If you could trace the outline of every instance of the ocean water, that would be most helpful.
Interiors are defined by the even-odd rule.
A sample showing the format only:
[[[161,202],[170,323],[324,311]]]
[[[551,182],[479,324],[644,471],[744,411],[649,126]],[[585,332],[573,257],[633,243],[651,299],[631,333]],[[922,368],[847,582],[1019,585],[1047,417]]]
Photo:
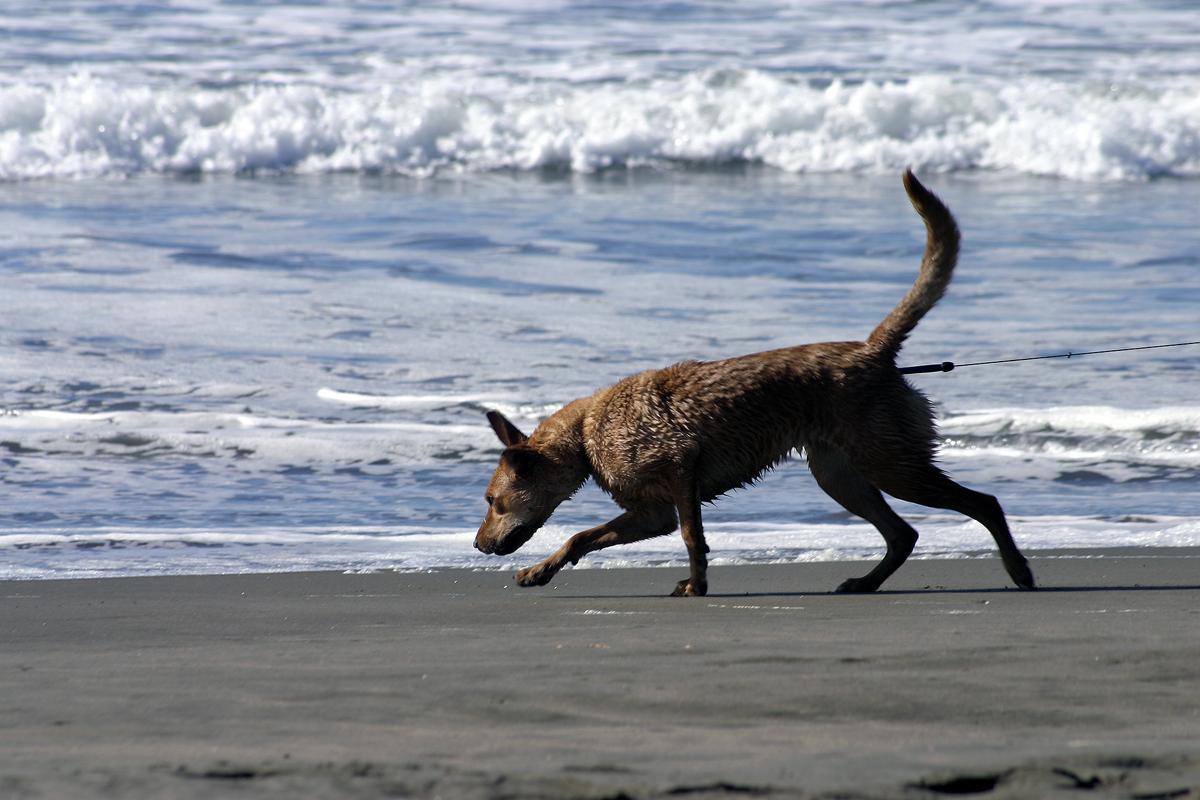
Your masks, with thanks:
[[[322,569],[514,568],[542,558],[572,531],[615,515],[612,501],[589,485],[514,557],[482,556],[470,546],[499,446],[482,416],[497,407],[528,428],[567,401],[641,369],[804,342],[863,337],[912,284],[924,235],[902,192],[898,172],[910,164],[956,211],[965,239],[953,289],[910,338],[901,362],[976,361],[1200,339],[1200,19],[1191,3],[697,3],[266,4],[196,0],[171,4],[13,3],[0,36],[0,460],[0,577],[23,578]],[[999,496],[1025,549],[1200,546],[1200,346],[987,366],[911,377],[936,403],[945,440],[941,462],[959,481]],[[799,458],[705,511],[714,563],[860,558],[881,554],[881,538],[818,491]],[[917,555],[972,556],[992,551],[982,527],[947,513],[896,503],[922,534]],[[591,556],[585,565],[683,564],[683,545],[674,536]]]

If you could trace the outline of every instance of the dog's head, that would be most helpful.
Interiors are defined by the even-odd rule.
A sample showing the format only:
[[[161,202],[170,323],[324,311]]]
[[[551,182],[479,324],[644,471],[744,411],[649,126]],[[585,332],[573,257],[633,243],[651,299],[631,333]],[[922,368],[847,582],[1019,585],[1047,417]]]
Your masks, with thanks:
[[[484,553],[506,555],[516,551],[543,525],[557,507],[573,490],[562,493],[555,463],[529,443],[528,437],[499,412],[491,411],[486,414],[493,429],[505,448],[486,491],[487,513],[474,541],[474,546]]]

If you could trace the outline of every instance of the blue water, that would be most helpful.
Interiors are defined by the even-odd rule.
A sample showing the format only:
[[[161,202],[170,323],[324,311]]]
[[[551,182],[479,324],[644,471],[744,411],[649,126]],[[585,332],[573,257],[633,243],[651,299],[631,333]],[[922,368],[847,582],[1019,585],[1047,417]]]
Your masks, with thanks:
[[[640,369],[797,343],[864,336],[909,286],[924,237],[899,185],[899,169],[912,163],[958,214],[965,246],[954,288],[905,346],[903,362],[968,361],[1200,339],[1200,23],[1184,4],[985,6],[883,4],[857,12],[833,6],[574,6],[569,4],[282,6],[197,2],[181,8],[76,4],[65,16],[32,3],[9,19],[0,47],[0,258],[7,312],[0,322],[0,576],[39,577],[328,568],[510,567],[540,558],[571,530],[613,516],[612,502],[589,486],[520,553],[504,561],[469,548],[497,447],[482,413],[498,407],[528,428],[563,403]],[[1026,548],[1200,544],[1200,405],[1195,400],[1200,347],[964,369],[912,379],[933,398],[943,419],[945,466],[962,481],[1001,497]],[[755,488],[727,498],[706,514],[715,562],[870,557],[880,538],[818,491],[798,457]],[[954,516],[897,504],[922,532],[921,554],[976,554],[990,549],[985,531]],[[681,562],[683,546],[673,538],[605,554],[595,564]]]

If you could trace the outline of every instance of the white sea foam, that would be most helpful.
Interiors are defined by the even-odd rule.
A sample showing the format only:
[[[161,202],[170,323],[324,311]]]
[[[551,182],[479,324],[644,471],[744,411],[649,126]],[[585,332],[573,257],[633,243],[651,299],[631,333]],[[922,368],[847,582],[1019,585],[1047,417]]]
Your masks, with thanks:
[[[948,414],[940,422],[944,447],[956,456],[1028,459],[1035,456],[1043,462],[1056,463],[1085,462],[1096,465],[1107,463],[1113,479],[1137,477],[1139,468],[1176,468],[1190,470],[1200,466],[1200,406],[1176,406],[1148,409],[1131,409],[1106,406],[1063,406],[1046,408],[1000,408]]]
[[[522,403],[509,396],[498,394],[423,394],[381,395],[346,392],[324,387],[317,391],[318,398],[326,401],[359,408],[372,408],[384,410],[402,410],[409,411],[452,408],[458,406],[476,406],[498,411],[515,420],[533,426],[562,407],[559,403]],[[471,429],[486,430],[482,424]]]
[[[993,435],[1006,432],[1043,432],[1052,430],[1079,433],[1113,432],[1143,434],[1150,432],[1200,434],[1200,406],[1177,406],[1143,409],[1132,409],[1107,406],[1060,406],[1047,408],[998,408],[952,413],[942,417],[940,425],[944,433],[953,434],[972,433]]]
[[[501,558],[481,554],[471,547],[474,531],[415,527],[311,528],[216,530],[207,529],[147,530],[114,527],[85,531],[34,529],[9,531],[0,540],[0,579],[76,578],[148,574],[190,574],[317,570],[421,570],[452,567],[510,571],[537,561],[556,547],[571,532],[559,525],[548,525],[517,555]],[[868,524],[711,523],[705,527],[713,565],[752,564],[877,559],[883,555],[882,539]],[[1065,517],[1015,517],[1010,520],[1023,547],[1028,550],[1200,546],[1200,521],[1175,517],[1106,520]],[[932,515],[914,520],[923,534],[915,557],[964,557],[990,555],[994,549],[985,530],[959,517]],[[667,537],[594,553],[579,563],[581,568],[686,565],[686,552],[677,537]]]
[[[481,394],[431,394],[409,395],[380,395],[346,392],[324,387],[318,390],[317,395],[321,400],[357,407],[387,409],[420,409],[443,408],[465,404],[486,405],[490,408],[495,401],[493,396]]]
[[[588,173],[610,167],[665,163],[710,164],[757,162],[796,172],[892,172],[911,164],[928,171],[995,169],[1089,181],[1200,176],[1200,82],[1185,77],[1157,85],[1100,85],[1035,78],[1005,81],[927,76],[904,81],[816,84],[751,69],[712,69],[676,76],[587,83],[431,73],[402,84],[367,83],[358,89],[272,83],[213,88],[127,84],[82,73],[0,86],[0,179],[126,175],[143,173],[378,172],[424,176],[448,172],[556,168]]]
[[[529,430],[558,408],[559,404],[530,404],[492,394],[367,395],[321,388],[317,397],[339,405],[399,412],[402,416],[370,421],[281,417],[244,412],[190,412],[152,411],[75,412],[41,408],[0,414],[0,433],[8,443],[25,451],[147,457],[236,455],[284,463],[347,463],[385,458],[394,463],[424,463],[449,457],[484,458],[496,448],[493,435],[485,423],[432,422],[425,414],[466,405],[498,409]],[[1027,459],[1033,456],[1046,463],[1111,462],[1129,467],[1171,466],[1188,468],[1200,465],[1200,409],[1191,405],[1139,410],[1104,406],[1063,406],[1046,408],[998,408],[946,414],[940,422],[945,448],[957,457]]]
[[[61,456],[72,453],[84,456],[155,457],[247,457],[287,464],[373,462],[383,458],[393,463],[423,463],[452,454],[480,453],[494,449],[494,438],[486,425],[463,425],[404,420],[381,422],[333,421],[275,417],[242,413],[127,411],[97,413],[32,410],[0,415],[0,433],[8,444],[28,453],[45,452]]]

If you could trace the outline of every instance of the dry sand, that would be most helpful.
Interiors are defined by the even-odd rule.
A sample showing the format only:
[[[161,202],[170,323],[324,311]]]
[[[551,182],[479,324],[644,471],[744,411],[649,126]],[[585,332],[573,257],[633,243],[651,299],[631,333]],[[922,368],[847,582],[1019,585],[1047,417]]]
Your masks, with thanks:
[[[544,589],[520,590],[506,574],[452,571],[423,574],[295,574],[0,583],[0,797],[413,797],[478,798],[939,797],[1200,797],[1200,551],[1140,550],[1081,559],[1032,553],[1042,592],[1011,591],[996,559],[910,561],[878,595],[841,596],[824,593],[864,564],[713,568],[708,598],[666,598],[680,570],[572,570]]]

